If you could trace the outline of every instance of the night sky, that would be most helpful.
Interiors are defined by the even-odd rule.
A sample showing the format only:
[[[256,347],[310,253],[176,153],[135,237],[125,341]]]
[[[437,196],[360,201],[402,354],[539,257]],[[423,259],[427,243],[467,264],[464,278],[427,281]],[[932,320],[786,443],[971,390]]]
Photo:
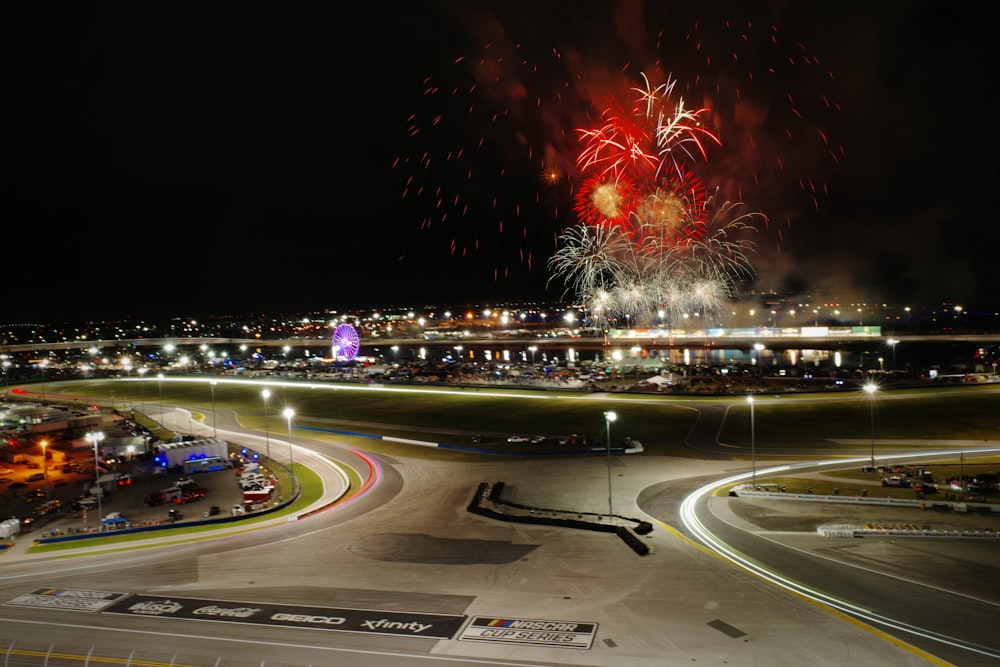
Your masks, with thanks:
[[[4,10],[5,131],[1,201],[5,275],[0,322],[289,312],[374,307],[572,300],[546,266],[562,232],[576,223],[572,198],[581,186],[579,129],[596,126],[609,98],[628,101],[645,74],[671,78],[687,103],[709,109],[708,126],[721,140],[695,165],[706,186],[769,217],[755,237],[756,290],[821,290],[839,300],[924,305],[946,302],[991,309],[1000,305],[993,186],[997,179],[992,82],[997,59],[987,3],[891,2],[572,2],[311,3],[307,2],[130,3],[45,3]],[[546,183],[546,167],[559,177]]]

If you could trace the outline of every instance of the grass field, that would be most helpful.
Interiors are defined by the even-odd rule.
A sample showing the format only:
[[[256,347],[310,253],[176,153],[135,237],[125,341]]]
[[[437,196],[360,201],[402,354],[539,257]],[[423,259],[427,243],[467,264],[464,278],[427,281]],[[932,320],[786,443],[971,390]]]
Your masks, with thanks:
[[[162,382],[162,405],[194,409],[193,420],[204,421],[214,412],[234,411],[244,426],[262,432],[266,429],[261,388],[271,389],[267,412],[267,431],[281,438],[288,428],[281,411],[287,406],[295,409],[294,432],[321,441],[334,441],[381,454],[443,460],[473,460],[483,457],[482,450],[513,457],[559,451],[559,445],[513,444],[505,440],[512,434],[555,436],[575,434],[605,440],[606,434],[605,410],[614,410],[619,417],[612,427],[612,443],[618,447],[627,436],[643,443],[644,456],[701,456],[684,442],[703,409],[725,412],[718,436],[730,459],[751,459],[750,406],[742,395],[721,397],[560,392],[547,391],[352,385],[218,379],[213,396],[209,378],[171,378]],[[953,443],[1000,444],[1000,390],[988,385],[881,391],[871,397],[863,391],[809,394],[756,395],[754,406],[754,455],[758,471],[775,458],[807,460],[812,447],[826,459],[840,449],[854,457],[874,439],[879,454],[954,446]],[[160,414],[160,385],[155,381],[98,380],[47,384],[47,396],[69,401],[80,396],[127,413],[130,403],[139,421],[167,440],[174,434],[154,420]],[[766,479],[767,483],[801,494],[811,487],[818,493],[861,494],[913,498],[913,489],[886,489],[879,484],[882,473],[866,473],[856,466],[824,474],[822,479],[792,475]],[[1000,456],[934,462],[935,479],[940,482],[962,470],[967,474],[1000,470]],[[388,436],[471,448],[465,452],[384,441],[379,436]],[[473,434],[486,434],[486,442],[472,443]]]
[[[538,445],[506,443],[508,434],[556,436],[573,434],[605,440],[605,411],[614,410],[619,417],[612,427],[612,442],[619,445],[626,436],[640,441],[649,455],[689,456],[694,454],[683,442],[698,417],[698,408],[728,409],[718,440],[749,451],[751,437],[750,408],[743,396],[697,397],[632,394],[602,394],[516,390],[454,389],[390,386],[383,389],[361,385],[269,382],[267,429],[280,434],[288,427],[280,412],[288,405],[295,410],[294,428],[341,432],[391,436],[473,447],[472,434],[487,434],[487,442],[474,446],[512,453],[538,451]],[[811,447],[836,448],[838,441],[877,441],[880,449],[910,448],[916,440],[1000,442],[1000,392],[988,385],[877,392],[872,400],[864,391],[799,395],[760,395],[755,398],[754,437],[759,450],[803,449]],[[261,383],[219,379],[213,395],[207,378],[170,378],[162,382],[163,405],[180,405],[201,411],[194,418],[203,420],[214,411],[237,411],[244,426],[263,431],[265,426]],[[48,396],[87,396],[108,406],[113,397],[119,411],[129,408],[152,415],[159,413],[160,387],[157,381],[118,380],[48,383]],[[405,446],[362,438],[366,448],[382,451]]]

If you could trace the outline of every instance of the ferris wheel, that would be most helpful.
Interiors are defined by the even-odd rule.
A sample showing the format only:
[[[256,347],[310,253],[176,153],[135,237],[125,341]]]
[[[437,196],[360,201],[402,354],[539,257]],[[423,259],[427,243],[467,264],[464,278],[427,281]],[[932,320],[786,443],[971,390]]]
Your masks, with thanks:
[[[353,361],[357,356],[360,348],[359,337],[355,328],[351,324],[344,323],[339,325],[334,329],[332,337],[332,352],[335,359],[342,361]]]

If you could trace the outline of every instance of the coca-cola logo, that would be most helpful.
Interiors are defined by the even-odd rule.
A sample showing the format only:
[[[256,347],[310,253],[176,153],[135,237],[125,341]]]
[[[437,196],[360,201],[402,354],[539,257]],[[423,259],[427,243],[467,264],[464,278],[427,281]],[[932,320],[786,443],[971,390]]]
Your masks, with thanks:
[[[193,613],[195,615],[235,618],[249,618],[262,610],[258,608],[244,607],[227,608],[214,605],[210,605],[196,609]]]

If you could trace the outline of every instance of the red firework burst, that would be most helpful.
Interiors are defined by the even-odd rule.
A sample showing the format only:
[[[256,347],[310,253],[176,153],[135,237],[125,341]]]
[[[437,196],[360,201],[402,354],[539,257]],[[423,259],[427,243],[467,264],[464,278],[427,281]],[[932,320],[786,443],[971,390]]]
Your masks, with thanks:
[[[575,199],[575,211],[581,223],[594,226],[610,224],[632,231],[633,213],[639,200],[639,191],[629,178],[623,176],[617,179],[600,175],[594,175],[587,179],[578,190]]]
[[[633,226],[641,237],[651,239],[662,245],[680,245],[698,240],[704,236],[706,220],[707,189],[699,177],[689,170],[670,172],[649,187],[633,210]]]

